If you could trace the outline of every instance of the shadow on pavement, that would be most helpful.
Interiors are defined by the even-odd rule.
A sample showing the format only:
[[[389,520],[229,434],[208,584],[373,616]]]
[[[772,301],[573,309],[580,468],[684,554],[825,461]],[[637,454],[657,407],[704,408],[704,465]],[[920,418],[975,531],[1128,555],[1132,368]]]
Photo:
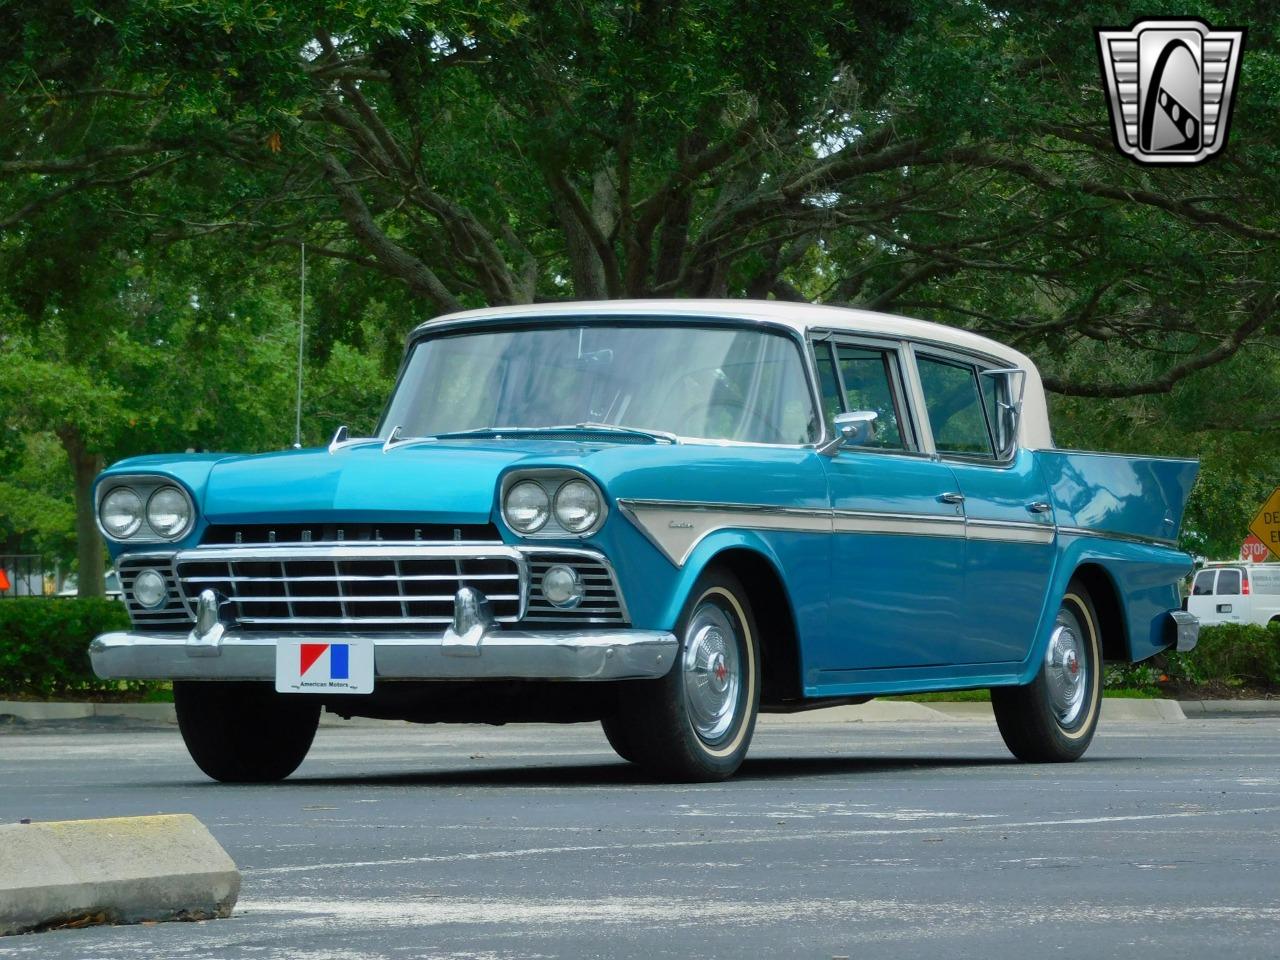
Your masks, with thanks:
[[[469,786],[493,787],[600,786],[625,785],[681,788],[682,784],[670,784],[649,778],[637,767],[621,761],[602,763],[588,761],[580,764],[509,766],[486,766],[473,769],[448,769],[387,773],[339,775],[296,775],[280,783],[265,785],[269,789],[297,789],[340,786],[363,787],[446,787]],[[1021,766],[1013,758],[989,757],[789,757],[748,758],[736,776],[724,784],[729,787],[739,782],[839,776],[838,777],[968,768]],[[717,784],[696,784],[702,790]],[[210,787],[220,786],[208,781]]]

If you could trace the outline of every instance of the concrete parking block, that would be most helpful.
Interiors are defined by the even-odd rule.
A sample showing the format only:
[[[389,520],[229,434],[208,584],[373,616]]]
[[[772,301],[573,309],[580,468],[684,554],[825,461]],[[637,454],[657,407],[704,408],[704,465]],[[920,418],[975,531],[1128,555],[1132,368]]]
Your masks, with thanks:
[[[83,719],[93,716],[95,704],[90,703],[66,702],[16,701],[0,700],[0,715],[10,715],[25,720],[38,721]]]
[[[110,923],[224,918],[230,915],[239,894],[240,875],[236,865],[199,820],[186,814],[0,825],[0,936],[62,927]]]

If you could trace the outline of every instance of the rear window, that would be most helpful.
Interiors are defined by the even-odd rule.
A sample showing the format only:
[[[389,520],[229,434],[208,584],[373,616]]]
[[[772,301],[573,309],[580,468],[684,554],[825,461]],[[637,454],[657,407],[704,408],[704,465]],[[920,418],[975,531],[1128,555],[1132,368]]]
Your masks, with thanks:
[[[1241,574],[1239,570],[1229,569],[1223,569],[1218,572],[1217,588],[1216,593],[1220,595],[1240,595]]]
[[[1194,582],[1192,594],[1196,596],[1211,595],[1213,591],[1214,578],[1216,571],[1202,571],[1197,576]]]

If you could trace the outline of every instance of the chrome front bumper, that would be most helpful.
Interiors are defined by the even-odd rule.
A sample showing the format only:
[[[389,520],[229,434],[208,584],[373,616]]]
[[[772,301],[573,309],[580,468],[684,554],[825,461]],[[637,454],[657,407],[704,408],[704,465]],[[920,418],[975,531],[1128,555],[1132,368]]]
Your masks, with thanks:
[[[465,644],[450,643],[449,635],[365,635],[375,646],[375,678],[380,680],[491,679],[600,680],[648,679],[663,677],[673,665],[678,642],[672,633],[629,629],[562,631],[489,630]],[[153,679],[274,680],[277,641],[325,642],[361,638],[357,635],[246,632],[230,629],[221,634],[215,646],[196,643],[188,633],[114,632],[96,637],[89,650],[94,672],[103,679]]]

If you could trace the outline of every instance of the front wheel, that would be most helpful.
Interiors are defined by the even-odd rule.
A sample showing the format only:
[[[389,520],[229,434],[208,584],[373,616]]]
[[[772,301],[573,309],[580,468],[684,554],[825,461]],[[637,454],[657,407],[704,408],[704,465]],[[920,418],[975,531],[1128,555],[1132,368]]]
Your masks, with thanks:
[[[756,721],[760,699],[759,642],[755,621],[742,584],[727,570],[709,570],[698,579],[676,629],[681,643],[675,666],[662,680],[634,682],[621,694],[618,714],[610,723],[624,749],[617,750],[657,779],[688,782],[721,781],[737,771],[748,749]]]
[[[291,774],[302,762],[310,748],[318,727],[321,704],[309,696],[280,694],[265,683],[179,681],[174,683],[174,700],[179,729],[192,759],[205,774],[216,781],[236,783],[260,783],[282,780]]]
[[[1096,730],[1100,712],[1102,681],[1101,641],[1096,613],[1085,588],[1073,580],[1064,595],[1041,666],[1033,682],[1025,686],[993,688],[991,693],[994,712],[1001,735],[1013,755],[1026,762],[1065,762],[1077,760],[1087,749]]]

